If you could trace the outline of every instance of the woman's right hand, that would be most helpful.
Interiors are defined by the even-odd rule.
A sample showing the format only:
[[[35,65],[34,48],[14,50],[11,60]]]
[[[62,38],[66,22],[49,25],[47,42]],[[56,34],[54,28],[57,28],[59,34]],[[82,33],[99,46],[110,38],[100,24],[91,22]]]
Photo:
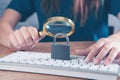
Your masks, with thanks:
[[[17,30],[14,32],[10,34],[9,39],[10,44],[9,47],[11,49],[14,51],[23,50],[29,50],[36,46],[36,45],[39,41],[40,40],[45,37],[43,36],[40,37],[38,33],[37,29],[31,26],[29,27],[22,27],[18,30]]]

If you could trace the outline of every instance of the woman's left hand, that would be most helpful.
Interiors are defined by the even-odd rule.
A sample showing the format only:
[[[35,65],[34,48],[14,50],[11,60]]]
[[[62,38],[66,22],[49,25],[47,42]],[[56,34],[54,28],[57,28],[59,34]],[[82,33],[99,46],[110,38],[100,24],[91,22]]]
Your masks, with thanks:
[[[96,43],[84,50],[76,50],[76,53],[80,55],[86,56],[86,59],[85,59],[87,63],[91,61],[95,56],[94,63],[95,64],[99,64],[101,61],[102,60],[104,59],[104,65],[109,65],[115,58],[118,59],[120,58],[120,33],[116,33],[112,35],[107,38],[103,38],[97,41]],[[120,63],[120,61],[117,62]]]

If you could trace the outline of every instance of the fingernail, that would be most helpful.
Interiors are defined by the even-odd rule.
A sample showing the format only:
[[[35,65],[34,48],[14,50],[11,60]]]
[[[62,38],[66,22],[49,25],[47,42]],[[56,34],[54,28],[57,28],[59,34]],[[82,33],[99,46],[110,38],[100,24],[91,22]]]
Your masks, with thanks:
[[[106,60],[104,63],[106,66],[110,64],[110,60]]]
[[[100,62],[97,60],[95,60],[94,63],[96,65]]]
[[[89,63],[89,59],[86,58],[85,61],[87,63]]]

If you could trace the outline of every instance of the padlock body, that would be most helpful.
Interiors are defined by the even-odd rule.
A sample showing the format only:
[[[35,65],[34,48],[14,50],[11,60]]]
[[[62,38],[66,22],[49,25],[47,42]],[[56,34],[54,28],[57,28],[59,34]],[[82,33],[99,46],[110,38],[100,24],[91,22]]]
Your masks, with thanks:
[[[51,47],[51,58],[56,59],[66,60],[70,60],[70,46],[69,45],[61,44],[52,44]]]

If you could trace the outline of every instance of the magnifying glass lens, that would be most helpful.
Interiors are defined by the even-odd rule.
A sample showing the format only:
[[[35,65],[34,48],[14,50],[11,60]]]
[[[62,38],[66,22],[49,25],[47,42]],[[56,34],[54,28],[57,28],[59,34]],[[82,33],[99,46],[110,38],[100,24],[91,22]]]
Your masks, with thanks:
[[[46,35],[51,36],[49,37],[54,37],[54,35],[56,35],[58,33],[63,33],[67,35],[68,36],[72,35],[74,32],[75,25],[73,21],[70,19],[63,17],[52,17],[48,19],[47,19],[43,26],[43,31],[40,31],[39,34],[41,36],[45,34]],[[59,36],[58,38],[65,38],[63,36]]]
[[[46,31],[49,32],[49,33],[54,35],[58,33],[62,33],[67,34],[71,32],[72,31],[72,27],[69,23],[62,21],[56,21],[48,23],[46,27]]]

